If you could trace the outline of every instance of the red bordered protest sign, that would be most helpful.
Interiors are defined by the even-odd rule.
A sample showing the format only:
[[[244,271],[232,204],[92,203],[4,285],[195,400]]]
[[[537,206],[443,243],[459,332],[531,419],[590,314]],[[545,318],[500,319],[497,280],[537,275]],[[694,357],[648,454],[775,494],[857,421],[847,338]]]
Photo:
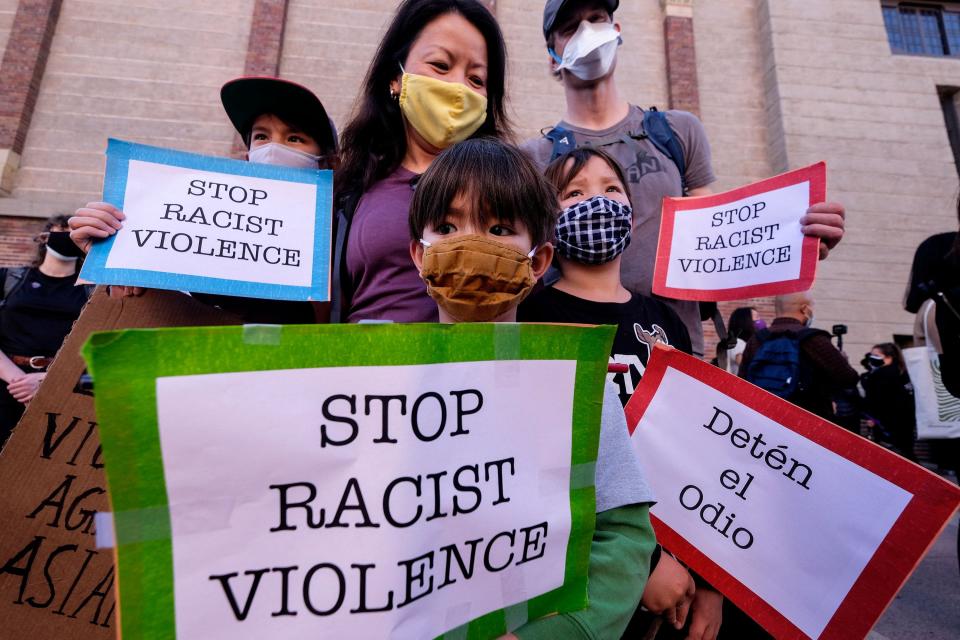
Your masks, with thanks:
[[[782,294],[810,289],[815,279],[819,239],[801,234],[800,219],[811,205],[826,200],[826,165],[821,162],[724,193],[700,197],[664,199],[653,285],[653,293],[674,299],[704,301],[721,301]]]
[[[777,638],[864,638],[942,530],[960,502],[960,489],[925,469],[719,369],[677,351],[658,345],[626,410],[635,449],[642,460],[658,500],[651,513],[658,540]]]

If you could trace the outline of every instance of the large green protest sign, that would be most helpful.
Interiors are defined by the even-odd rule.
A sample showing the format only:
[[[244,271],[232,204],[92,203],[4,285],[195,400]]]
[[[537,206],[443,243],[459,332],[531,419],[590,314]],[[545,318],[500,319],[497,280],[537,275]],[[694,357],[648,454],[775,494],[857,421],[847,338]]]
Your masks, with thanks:
[[[594,471],[611,328],[479,324],[469,325],[266,326],[118,331],[93,335],[84,352],[95,380],[95,398],[115,528],[121,631],[130,638],[262,638],[266,637],[493,638],[532,619],[587,606],[587,571],[595,512]]]

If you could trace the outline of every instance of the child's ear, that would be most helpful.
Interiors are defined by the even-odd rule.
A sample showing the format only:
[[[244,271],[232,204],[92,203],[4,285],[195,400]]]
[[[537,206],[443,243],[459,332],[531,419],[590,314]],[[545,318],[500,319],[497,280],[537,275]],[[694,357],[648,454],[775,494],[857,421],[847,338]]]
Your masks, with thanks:
[[[534,254],[532,258],[532,267],[534,276],[538,281],[546,272],[552,263],[554,252],[554,248],[552,244],[548,242],[540,246]]]
[[[409,247],[411,257],[419,273],[422,270],[424,246],[416,240],[411,240]]]

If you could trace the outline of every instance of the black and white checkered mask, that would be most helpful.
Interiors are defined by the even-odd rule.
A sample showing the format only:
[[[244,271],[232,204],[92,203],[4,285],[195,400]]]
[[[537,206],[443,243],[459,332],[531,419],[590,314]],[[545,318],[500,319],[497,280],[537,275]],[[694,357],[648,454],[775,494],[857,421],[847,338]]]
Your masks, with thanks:
[[[604,264],[614,259],[622,253],[630,243],[632,224],[632,208],[601,195],[574,204],[561,212],[555,229],[556,251],[560,257],[584,264]]]

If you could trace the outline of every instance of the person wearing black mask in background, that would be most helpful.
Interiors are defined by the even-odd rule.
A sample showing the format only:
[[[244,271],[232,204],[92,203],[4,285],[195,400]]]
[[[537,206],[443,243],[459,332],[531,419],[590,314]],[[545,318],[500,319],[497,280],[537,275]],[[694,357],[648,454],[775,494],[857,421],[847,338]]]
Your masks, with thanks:
[[[747,343],[757,330],[766,329],[766,322],[760,317],[756,307],[739,307],[731,313],[728,325],[728,334],[735,342],[728,352],[727,359],[727,370],[734,375],[738,374],[740,362]]]
[[[34,265],[0,269],[0,376],[4,383],[0,387],[0,446],[4,443],[38,389],[53,359],[89,297],[89,288],[76,285],[82,251],[70,240],[67,215],[55,215],[48,220],[43,231],[36,239],[39,244],[38,255]]]
[[[880,439],[887,439],[904,457],[915,461],[914,449],[915,437],[915,420],[913,392],[900,350],[894,343],[881,343],[873,346],[861,362],[867,371],[861,377],[861,384],[865,392],[864,409],[883,435]]]

